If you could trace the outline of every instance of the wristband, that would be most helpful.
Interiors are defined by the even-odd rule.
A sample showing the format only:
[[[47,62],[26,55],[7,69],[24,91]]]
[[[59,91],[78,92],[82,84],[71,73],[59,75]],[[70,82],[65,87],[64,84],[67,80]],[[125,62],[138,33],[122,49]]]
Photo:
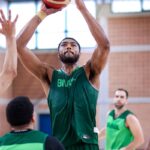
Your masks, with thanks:
[[[42,21],[47,15],[45,12],[41,11],[40,10],[37,14],[37,15],[40,19]]]

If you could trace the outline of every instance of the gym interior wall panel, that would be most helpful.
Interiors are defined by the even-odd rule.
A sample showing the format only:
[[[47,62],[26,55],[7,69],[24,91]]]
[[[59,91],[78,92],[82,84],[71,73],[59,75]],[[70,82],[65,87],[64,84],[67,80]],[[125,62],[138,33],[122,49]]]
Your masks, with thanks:
[[[150,52],[115,52],[110,54],[109,61],[109,96],[112,97],[115,89],[120,88],[124,88],[128,90],[130,94],[130,97],[150,97],[150,56]]]
[[[121,45],[137,45],[150,44],[150,15],[146,16],[136,16],[116,17],[108,18],[108,32],[110,41],[112,46]]]

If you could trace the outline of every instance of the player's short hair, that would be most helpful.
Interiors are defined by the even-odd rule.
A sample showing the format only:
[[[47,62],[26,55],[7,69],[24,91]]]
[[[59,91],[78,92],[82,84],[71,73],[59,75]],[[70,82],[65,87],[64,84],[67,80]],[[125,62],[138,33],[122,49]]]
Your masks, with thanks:
[[[58,46],[58,50],[59,52],[60,45],[62,42],[63,41],[67,39],[70,39],[76,42],[79,48],[79,53],[81,51],[81,47],[78,41],[75,39],[71,37],[64,37],[66,38],[62,39]]]
[[[124,91],[126,95],[126,98],[130,97],[129,96],[129,94],[127,90],[123,88],[119,88],[115,91]]]
[[[11,126],[19,126],[24,125],[30,123],[30,122],[32,119],[34,108],[33,109],[33,104],[31,103],[29,98],[25,96],[19,96],[11,100],[8,104],[6,108],[6,114],[7,120]]]

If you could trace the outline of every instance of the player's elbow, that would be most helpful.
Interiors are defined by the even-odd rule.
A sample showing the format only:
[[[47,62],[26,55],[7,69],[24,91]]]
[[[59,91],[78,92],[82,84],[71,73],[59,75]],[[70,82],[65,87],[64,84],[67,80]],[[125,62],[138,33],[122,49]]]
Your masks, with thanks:
[[[142,135],[140,136],[138,136],[136,140],[138,144],[138,147],[142,145],[144,142],[144,136]]]
[[[12,79],[16,78],[17,74],[17,69],[9,69],[5,71],[5,75],[8,75],[10,80],[14,80]]]
[[[144,136],[143,131],[141,131],[141,135],[139,137],[139,141],[141,145],[144,143]]]
[[[110,51],[110,45],[109,41],[107,41],[105,47],[106,52],[109,53]]]
[[[109,53],[110,49],[110,43],[108,39],[106,39],[103,45],[100,45],[100,47],[103,47],[101,48],[105,50],[105,52]]]
[[[109,51],[110,49],[110,44],[109,40],[106,40],[105,49],[106,47]]]
[[[17,70],[12,70],[11,72],[11,76],[12,80],[17,77]]]
[[[142,145],[144,142],[144,136],[142,136],[139,140],[139,144]]]
[[[103,45],[101,53],[104,57],[104,58],[108,56],[110,52],[110,44],[108,40],[105,44],[106,45]]]

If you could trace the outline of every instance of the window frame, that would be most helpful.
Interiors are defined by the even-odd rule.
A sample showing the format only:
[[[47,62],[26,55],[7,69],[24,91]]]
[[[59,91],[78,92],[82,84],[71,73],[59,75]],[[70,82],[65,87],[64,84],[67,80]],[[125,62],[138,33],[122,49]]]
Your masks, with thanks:
[[[72,30],[69,30],[68,27],[68,13],[66,9],[64,13],[64,19],[62,19],[66,21],[63,22],[64,26],[64,27],[60,34],[61,40],[57,41],[57,44],[56,42],[54,47],[54,44],[51,48],[51,44],[48,48],[48,43],[45,44],[45,48],[44,46],[43,49],[40,43],[44,43],[40,41],[39,40],[43,38],[44,37],[43,35],[40,39],[40,34],[43,32],[38,29],[42,26],[41,25],[38,27],[33,36],[34,39],[30,39],[33,40],[27,45],[30,49],[34,50],[53,49],[51,50],[57,49],[57,46],[62,39],[68,36],[72,31],[72,33],[76,31]],[[80,42],[79,40],[79,42],[81,45],[81,47],[86,48],[91,48],[95,47],[96,44],[94,38],[90,37],[89,38],[91,42],[92,40],[91,45],[91,47],[89,43],[90,42],[84,43],[86,40],[84,42],[84,39],[78,38],[82,41]],[[7,0],[8,2],[8,10],[13,3],[16,3],[17,4],[26,2],[28,1],[22,0]],[[39,11],[39,3],[41,3],[41,1],[39,0],[29,0],[28,3],[32,2],[34,3],[36,12],[34,13],[36,13],[38,9]],[[94,7],[93,5],[93,9],[94,9],[92,15],[94,15],[95,18],[96,16],[96,4],[96,0],[94,0],[93,3]],[[92,35],[90,33],[89,29],[87,27],[87,29],[80,34],[81,30],[78,34],[80,35],[84,34],[85,31],[85,35],[87,35],[86,31],[87,32],[88,32],[91,37]],[[88,3],[88,0],[86,0],[84,1]],[[32,43],[33,42],[33,47],[32,44],[30,46],[30,43]],[[87,36],[82,36],[86,38]],[[44,21],[49,19],[47,18]],[[88,46],[85,45],[89,44]],[[72,37],[74,37],[76,39],[73,35]],[[56,37],[57,38],[59,35]],[[47,41],[43,41],[45,42]],[[43,34],[44,36],[44,33]],[[52,37],[51,38],[52,40]]]

